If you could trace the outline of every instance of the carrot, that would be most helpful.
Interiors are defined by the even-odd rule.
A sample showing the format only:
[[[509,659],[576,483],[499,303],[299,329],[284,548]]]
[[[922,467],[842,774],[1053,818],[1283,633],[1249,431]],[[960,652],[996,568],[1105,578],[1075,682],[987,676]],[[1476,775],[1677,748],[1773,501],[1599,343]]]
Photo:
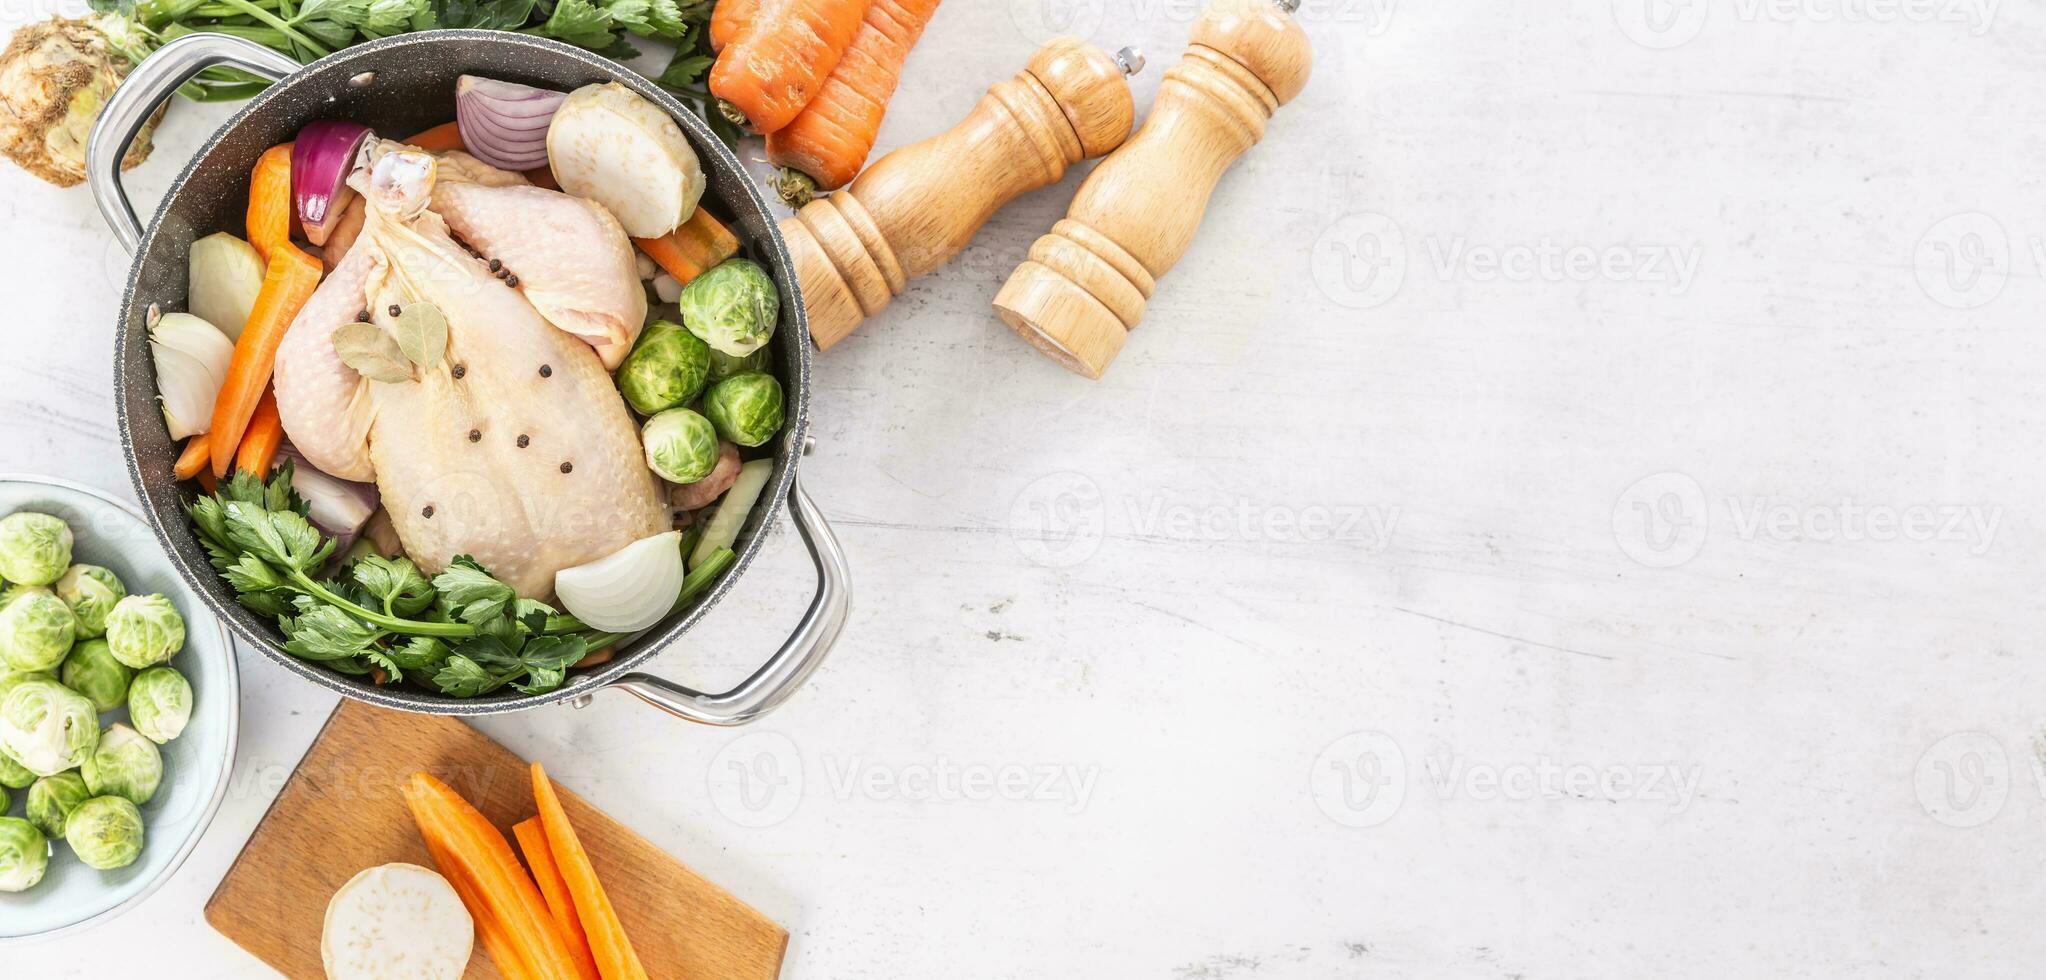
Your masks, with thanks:
[[[406,786],[404,795],[424,838],[444,846],[462,874],[469,876],[490,913],[502,923],[520,959],[532,974],[552,980],[597,980],[596,976],[582,973],[548,911],[533,881],[525,874],[504,835],[462,797],[429,774],[415,772]]]
[[[772,22],[779,10],[782,0],[717,0],[709,26],[709,37],[713,51],[721,51],[729,44],[752,31],[756,25]]]
[[[251,419],[238,451],[235,462],[236,468],[249,472],[261,478],[266,478],[282,441],[283,429],[273,390],[266,388]]]
[[[196,480],[204,491],[210,494],[216,492],[218,488],[218,481],[210,467],[200,470]]]
[[[289,247],[291,225],[294,212],[291,189],[291,160],[293,144],[285,143],[270,148],[260,156],[252,172],[246,217],[246,227],[249,242],[267,263],[280,245]]]
[[[267,264],[265,279],[241,337],[237,340],[225,382],[218,396],[210,428],[210,449],[215,477],[225,477],[270,380],[277,351],[294,318],[319,285],[323,270],[321,262],[286,241],[274,250]]]
[[[208,434],[201,433],[190,438],[187,442],[174,466],[174,477],[179,480],[191,479],[210,468],[211,457]]]
[[[522,172],[523,174],[532,185],[546,189],[559,189],[559,185],[551,171],[551,167],[543,166]]]
[[[429,128],[402,141],[421,150],[433,151],[460,150],[465,149],[465,143],[461,135],[457,122],[452,121]]]
[[[872,0],[784,0],[770,20],[763,20],[724,49],[713,67],[708,87],[721,101],[720,111],[735,122],[744,122],[760,133],[771,133],[787,125],[814,98],[859,31]]]
[[[445,846],[428,839],[427,846],[435,862],[470,914],[480,941],[489,957],[506,980],[535,980],[524,964],[503,925],[491,912],[474,886]]]
[[[568,940],[573,954],[587,963],[589,973],[596,974],[595,963],[565,880],[552,856],[540,818],[535,816],[514,825],[513,833],[560,932]]]
[[[684,285],[711,268],[738,253],[739,243],[731,231],[700,206],[688,220],[667,236],[654,239],[634,239],[635,244],[667,272]]]
[[[898,85],[904,61],[942,0],[873,0],[854,40],[814,98],[790,124],[766,136],[768,160],[784,169],[785,179],[776,183],[787,203],[801,209],[815,189],[832,190],[847,184],[859,173],[875,143],[888,104]]]
[[[648,975],[640,963],[618,917],[569,821],[554,787],[540,763],[531,764],[531,773],[538,812],[553,856],[571,893],[579,920],[584,928],[602,980],[646,980]]]

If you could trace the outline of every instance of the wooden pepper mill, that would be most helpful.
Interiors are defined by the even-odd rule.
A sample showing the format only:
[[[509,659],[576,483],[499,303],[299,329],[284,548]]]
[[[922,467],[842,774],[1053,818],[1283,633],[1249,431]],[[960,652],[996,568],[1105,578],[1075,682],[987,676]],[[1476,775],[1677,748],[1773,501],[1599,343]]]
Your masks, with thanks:
[[[1129,330],[1139,322],[1159,277],[1172,268],[1190,244],[1222,172],[1261,138],[1272,112],[1299,94],[1311,71],[1310,42],[1291,15],[1300,0],[1214,0],[1195,22],[1188,51],[1164,77],[1153,110],[1140,132],[1093,171],[1080,188],[1065,219],[1037,241],[992,304],[1006,323],[1044,352],[1077,373],[1097,379],[1121,349]]]
[[[1126,76],[1142,68],[1142,56],[1128,47],[1114,56],[1078,38],[1059,37],[1040,47],[1021,74],[993,86],[966,118],[945,133],[893,151],[867,169],[846,189],[812,202],[779,224],[799,277],[814,343],[826,350],[887,305],[911,280],[940,266],[962,249],[996,209],[1022,193],[1057,182],[1073,163],[1110,152],[1123,143],[1133,127],[1134,107]]]

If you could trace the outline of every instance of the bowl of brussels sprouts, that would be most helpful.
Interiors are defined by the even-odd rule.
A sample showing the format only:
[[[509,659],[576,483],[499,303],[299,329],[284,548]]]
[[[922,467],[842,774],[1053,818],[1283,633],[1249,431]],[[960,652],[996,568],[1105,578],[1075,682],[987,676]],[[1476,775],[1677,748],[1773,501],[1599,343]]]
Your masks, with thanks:
[[[0,944],[52,936],[106,920],[143,900],[173,873],[194,847],[223,797],[235,753],[239,689],[234,650],[226,632],[164,554],[145,519],[129,506],[88,488],[37,477],[0,476],[0,737]]]

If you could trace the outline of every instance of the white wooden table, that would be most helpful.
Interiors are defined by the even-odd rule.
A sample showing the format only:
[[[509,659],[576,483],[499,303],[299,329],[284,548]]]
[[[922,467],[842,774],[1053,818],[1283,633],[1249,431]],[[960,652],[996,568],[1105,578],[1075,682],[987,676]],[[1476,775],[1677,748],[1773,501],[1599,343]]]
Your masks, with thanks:
[[[2042,408],[2046,16],[2037,5],[1968,0],[1614,0],[1497,4],[1308,0],[1302,16],[1318,46],[1315,80],[1220,188],[1201,236],[1104,382],[1083,382],[1025,348],[990,314],[988,300],[1085,171],[1000,213],[968,252],[819,362],[808,484],[834,521],[857,568],[852,628],[806,692],[755,728],[730,733],[674,724],[621,694],[481,726],[791,928],[790,978],[1224,978],[1778,976],[2034,976],[2045,949],[2042,595]],[[0,173],[11,290],[0,366],[0,469],[49,473],[129,493],[112,422],[109,334],[126,261],[82,191],[56,193],[10,169]],[[334,701],[246,655],[243,741],[230,796],[196,855],[167,888],[112,927],[7,956],[10,976],[97,978],[145,956],[191,978],[268,975],[202,923],[200,907]],[[1194,4],[1163,0],[953,0],[912,57],[882,149],[945,128],[1057,25],[1150,52],[1140,107],[1183,42]],[[786,528],[735,594],[660,670],[711,684],[741,676],[780,637],[809,594],[809,567]],[[137,185],[151,199],[226,110],[179,107]]]

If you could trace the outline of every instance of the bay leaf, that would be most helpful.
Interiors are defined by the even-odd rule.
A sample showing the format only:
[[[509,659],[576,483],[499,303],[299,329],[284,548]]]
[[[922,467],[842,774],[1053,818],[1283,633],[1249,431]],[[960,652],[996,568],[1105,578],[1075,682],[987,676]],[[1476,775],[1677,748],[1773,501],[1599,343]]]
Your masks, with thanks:
[[[404,355],[421,368],[429,370],[438,365],[445,357],[448,339],[448,326],[445,316],[435,305],[425,302],[415,302],[403,308],[396,325],[397,343]]]
[[[411,370],[406,366],[404,353],[390,335],[373,323],[352,322],[335,329],[332,340],[337,355],[343,362],[363,376],[384,383],[400,383],[413,380]]]

